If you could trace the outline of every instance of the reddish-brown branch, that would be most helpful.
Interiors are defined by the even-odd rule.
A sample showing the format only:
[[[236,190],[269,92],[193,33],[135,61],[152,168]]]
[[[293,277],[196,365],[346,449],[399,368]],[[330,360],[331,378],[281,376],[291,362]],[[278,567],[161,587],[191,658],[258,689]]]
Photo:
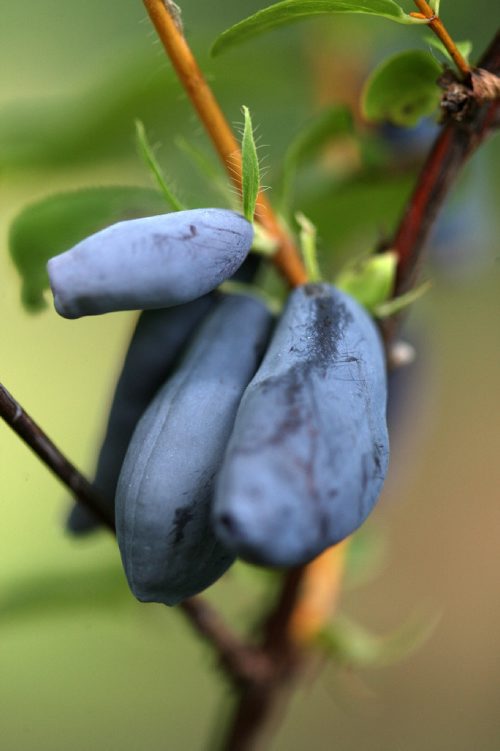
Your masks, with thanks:
[[[225,736],[220,746],[224,751],[253,751],[258,747],[262,747],[263,736],[271,732],[273,726],[279,718],[279,710],[284,707],[286,701],[294,686],[293,677],[283,672],[262,684],[256,683],[245,685],[240,695]]]
[[[240,698],[222,747],[226,751],[251,751],[266,732],[277,720],[307,660],[307,648],[331,615],[338,600],[348,540],[331,548],[309,565],[290,570],[285,577],[280,597],[264,624],[261,645],[272,667],[265,682],[244,684],[240,688]]]
[[[296,645],[290,637],[289,624],[296,607],[301,590],[307,567],[303,566],[291,569],[286,574],[280,596],[273,611],[269,616],[264,626],[262,643],[264,650],[273,655],[275,661],[286,660],[295,652]]]
[[[440,209],[462,166],[492,131],[497,124],[499,105],[498,99],[481,104],[475,104],[472,91],[468,105],[469,111],[459,120],[449,117],[437,138],[423,167],[411,197],[390,246],[397,252],[399,260],[395,294],[401,294],[411,288],[414,284],[422,258],[423,247]],[[500,72],[500,35],[497,36],[480,62],[480,67],[496,75]]]
[[[302,583],[307,566],[292,569],[285,575],[281,592],[276,604],[263,626],[263,632],[261,640],[261,649],[268,659],[271,669],[265,681],[248,683],[240,685],[240,696],[223,745],[224,751],[250,751],[271,721],[276,719],[277,708],[284,703],[286,696],[291,689],[300,665],[300,651],[297,644],[290,636],[289,624],[295,610],[300,593]]]

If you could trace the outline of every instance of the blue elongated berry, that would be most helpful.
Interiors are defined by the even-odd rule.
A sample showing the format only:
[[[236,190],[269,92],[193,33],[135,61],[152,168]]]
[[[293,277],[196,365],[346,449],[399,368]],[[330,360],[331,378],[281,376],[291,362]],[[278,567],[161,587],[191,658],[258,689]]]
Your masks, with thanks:
[[[204,295],[229,278],[243,262],[250,249],[253,239],[253,227],[240,215],[227,209],[196,209],[117,223],[87,238],[68,251],[48,261],[48,272],[56,309],[64,317],[73,318],[122,310],[163,308],[182,304]]]
[[[105,512],[110,519],[114,519],[114,499],[119,475],[128,446],[137,423],[158,390],[162,386],[177,360],[187,340],[212,306],[215,299],[213,295],[207,295],[184,305],[166,309],[146,311],[141,313],[129,346],[115,391],[104,438],[99,455],[94,483],[105,505]],[[99,520],[83,505],[75,503],[68,517],[67,528],[76,535],[88,533],[100,525]]]
[[[383,347],[377,330],[370,317],[354,300],[327,284],[309,284],[296,289],[292,294],[261,365],[244,394],[218,479],[213,510],[214,528],[221,542],[236,555],[254,562],[274,566],[294,566],[308,562],[328,547],[350,535],[367,517],[380,493],[388,465],[388,440],[385,415],[387,385]]]
[[[129,585],[137,598],[144,601],[156,601],[172,605],[204,589],[220,577],[235,558],[215,537],[210,524],[210,512],[215,474],[219,468],[242,394],[257,368],[268,338],[272,316],[263,304],[247,296],[230,296],[222,299],[202,325],[176,372],[161,389],[140,420],[127,452],[118,484],[116,498],[116,516],[117,536]]]

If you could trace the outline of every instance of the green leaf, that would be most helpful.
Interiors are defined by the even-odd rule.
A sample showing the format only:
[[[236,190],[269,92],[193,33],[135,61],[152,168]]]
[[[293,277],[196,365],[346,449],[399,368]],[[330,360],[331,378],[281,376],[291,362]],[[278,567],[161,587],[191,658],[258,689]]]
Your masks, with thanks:
[[[176,211],[180,211],[185,208],[168,185],[164,175],[157,161],[150,143],[147,137],[144,125],[140,120],[135,120],[137,144],[139,152],[144,161],[157,183],[159,188],[171,210]]]
[[[301,212],[297,212],[295,216],[297,222],[300,228],[300,239],[302,254],[308,278],[310,282],[319,282],[322,278],[317,259],[317,251],[316,242],[317,230],[313,223]]]
[[[384,318],[396,314],[413,303],[425,294],[431,288],[431,283],[428,281],[413,289],[406,293],[384,303],[375,306],[373,313],[378,318]]]
[[[362,112],[367,119],[376,122],[388,121],[399,126],[414,127],[422,117],[432,114],[439,105],[441,93],[436,81],[442,71],[441,67],[430,54],[421,50],[412,50],[394,55],[376,68],[367,80],[363,89],[361,101]]]
[[[135,187],[97,187],[54,195],[24,208],[13,221],[9,235],[9,251],[22,280],[22,302],[30,312],[36,312],[47,305],[42,294],[49,287],[46,265],[50,258],[72,247],[86,237],[118,221],[152,215],[165,213],[165,203],[162,194],[155,190]]]
[[[336,13],[351,13],[372,15],[382,17],[402,24],[421,24],[427,21],[415,18],[406,13],[394,0],[284,0],[259,11],[226,30],[217,39],[212,48],[212,54],[216,55],[251,38],[271,29],[314,16]]]
[[[244,128],[242,140],[242,194],[243,212],[245,217],[249,222],[253,222],[256,203],[260,185],[260,171],[251,118],[249,110],[246,106],[243,107],[244,119]]]
[[[424,38],[425,42],[441,53],[447,61],[454,62],[449,52],[443,44],[440,39],[432,35],[426,35]],[[461,41],[455,42],[456,46],[461,54],[468,63],[470,55],[472,53],[473,45],[470,40],[465,40]]]
[[[386,666],[398,662],[412,653],[428,640],[438,623],[440,615],[428,616],[416,615],[391,634],[381,636],[373,634],[358,624],[344,617],[338,616],[334,624],[319,635],[319,643],[336,661],[342,664],[366,668]]]
[[[387,251],[348,264],[338,275],[335,280],[335,285],[340,289],[350,295],[372,312],[379,306],[387,301],[393,289],[397,264],[397,255],[391,251]]]
[[[284,211],[288,210],[290,206],[294,179],[300,165],[312,158],[328,143],[336,138],[353,132],[353,121],[351,113],[347,107],[339,106],[334,106],[323,111],[305,125],[287,149],[284,160],[282,184],[282,200]]]
[[[429,5],[433,11],[436,15],[439,15],[440,4],[440,0],[429,0]]]

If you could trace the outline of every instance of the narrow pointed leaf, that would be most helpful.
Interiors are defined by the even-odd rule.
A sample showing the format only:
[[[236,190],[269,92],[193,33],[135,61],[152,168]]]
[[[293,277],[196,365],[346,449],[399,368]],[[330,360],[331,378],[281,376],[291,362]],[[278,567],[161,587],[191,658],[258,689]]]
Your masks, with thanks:
[[[437,80],[442,71],[441,65],[428,53],[420,50],[410,50],[393,56],[377,67],[370,76],[364,86],[361,103],[363,114],[369,120],[375,122],[390,122],[399,126],[414,127],[422,117],[432,114],[438,106],[442,92],[437,84]]]
[[[216,55],[224,51],[266,31],[314,16],[338,13],[349,13],[364,14],[382,17],[402,24],[419,24],[427,22],[408,15],[394,0],[284,0],[261,10],[226,30],[217,39],[212,49],[212,54]]]
[[[242,142],[242,192],[243,212],[245,217],[248,221],[253,222],[256,203],[260,185],[260,171],[251,118],[250,113],[247,107],[243,107],[244,117],[244,128]]]
[[[46,306],[43,294],[49,285],[46,267],[48,259],[67,250],[88,236],[118,221],[165,213],[165,202],[162,194],[155,190],[135,187],[97,187],[54,195],[26,207],[17,216],[10,227],[9,240],[10,254],[22,279],[22,302],[30,312],[36,312]]]

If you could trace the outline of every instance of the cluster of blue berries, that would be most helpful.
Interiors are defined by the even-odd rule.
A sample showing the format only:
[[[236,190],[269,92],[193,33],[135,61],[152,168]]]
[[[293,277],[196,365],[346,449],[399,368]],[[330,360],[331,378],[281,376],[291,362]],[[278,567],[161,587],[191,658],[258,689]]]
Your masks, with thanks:
[[[223,294],[214,290],[243,264],[254,239],[251,225],[236,212],[206,208],[123,222],[88,238],[69,251],[50,260],[48,270],[56,307],[61,315],[71,318],[119,310],[142,309],[118,382],[97,467],[95,485],[107,502],[109,516],[115,515],[118,541],[129,585],[138,599],[173,605],[205,589],[220,577],[238,557],[260,565],[283,567],[302,565],[355,531],[366,518],[380,494],[388,463],[386,412],[387,382],[383,347],[373,319],[351,298],[327,283],[303,285],[292,292],[278,322],[263,302],[250,295]],[[69,528],[79,534],[98,524],[87,509],[75,505],[69,519]]]

